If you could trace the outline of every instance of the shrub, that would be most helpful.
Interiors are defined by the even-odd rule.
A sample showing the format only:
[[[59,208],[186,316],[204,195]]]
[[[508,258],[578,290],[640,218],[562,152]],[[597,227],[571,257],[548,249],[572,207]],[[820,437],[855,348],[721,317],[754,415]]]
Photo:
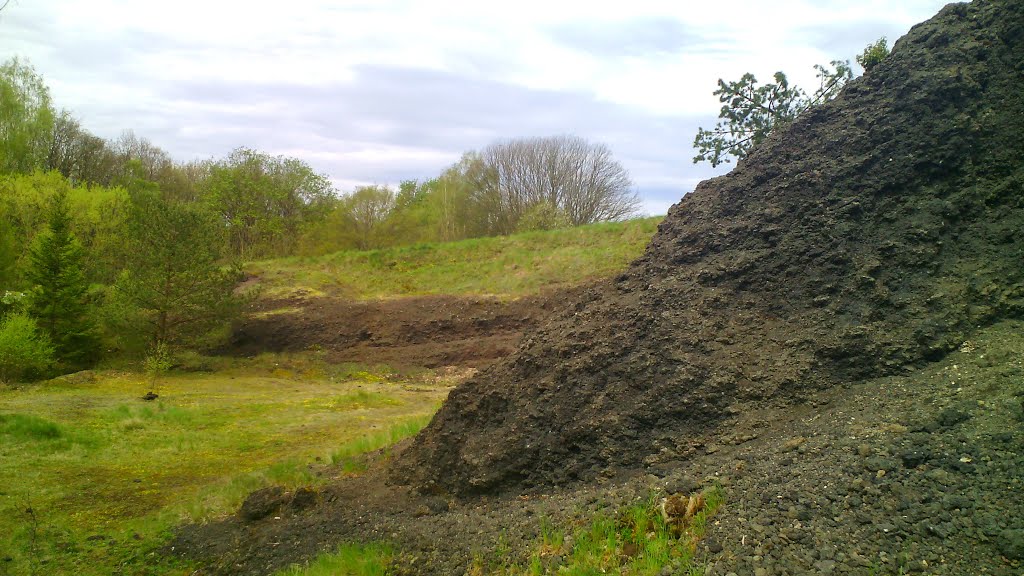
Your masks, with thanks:
[[[887,39],[884,36],[874,43],[867,46],[862,53],[856,57],[857,62],[864,68],[865,72],[869,71],[888,56],[890,51],[887,45]]]
[[[23,313],[12,313],[0,322],[0,381],[20,381],[36,379],[45,375],[53,364],[54,356],[54,349],[48,337],[38,329],[35,320]]]

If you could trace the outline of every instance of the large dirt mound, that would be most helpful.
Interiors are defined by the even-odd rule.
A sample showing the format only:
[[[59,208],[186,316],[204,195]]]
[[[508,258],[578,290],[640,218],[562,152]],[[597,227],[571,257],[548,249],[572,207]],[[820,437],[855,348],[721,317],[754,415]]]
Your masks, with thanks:
[[[728,175],[705,182],[672,209],[643,257],[615,281],[590,290],[562,314],[528,337],[516,353],[453,392],[432,423],[392,467],[395,478],[429,489],[466,495],[587,480],[684,453],[687,436],[720,421],[725,414],[762,401],[796,401],[807,391],[902,370],[943,356],[979,327],[1000,318],[1024,316],[1024,52],[1024,4],[1017,0],[993,0],[951,5],[898,41],[889,57],[830,103],[810,111],[776,134]]]

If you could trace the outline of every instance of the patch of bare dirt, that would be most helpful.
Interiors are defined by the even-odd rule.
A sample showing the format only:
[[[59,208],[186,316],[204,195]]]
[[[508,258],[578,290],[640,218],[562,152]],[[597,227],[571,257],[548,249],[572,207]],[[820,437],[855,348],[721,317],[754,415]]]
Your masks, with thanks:
[[[381,300],[357,301],[326,297],[261,300],[236,330],[229,346],[222,352],[241,355],[254,355],[264,351],[291,352],[316,349],[325,351],[327,361],[433,368],[443,366],[485,366],[513,352],[517,347],[524,332],[532,328],[573,297],[573,290],[564,290],[511,300],[482,297],[428,296]]]

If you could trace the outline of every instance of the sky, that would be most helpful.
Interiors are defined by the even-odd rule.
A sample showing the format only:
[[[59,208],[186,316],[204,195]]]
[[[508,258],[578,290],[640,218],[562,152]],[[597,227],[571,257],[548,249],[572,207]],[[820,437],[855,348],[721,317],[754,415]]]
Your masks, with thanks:
[[[27,58],[49,85],[56,107],[70,110],[91,133],[110,139],[129,129],[184,161],[223,157],[239,145],[301,159],[330,177],[342,193],[365,184],[396,184],[404,179],[431,179],[468,152],[502,139],[570,134],[608,145],[633,178],[647,214],[662,214],[700,181],[730,169],[692,164],[692,143],[698,127],[712,128],[721,105],[713,94],[718,79],[735,80],[748,71],[766,82],[776,70],[784,70],[792,83],[814,89],[813,64],[853,58],[880,36],[895,41],[915,24],[933,16],[946,2],[931,0],[757,0],[701,1],[659,0],[601,1],[520,0],[516,2],[376,0],[293,0],[285,2],[219,0],[159,2],[132,0],[12,0],[0,14],[0,62],[14,56]]]

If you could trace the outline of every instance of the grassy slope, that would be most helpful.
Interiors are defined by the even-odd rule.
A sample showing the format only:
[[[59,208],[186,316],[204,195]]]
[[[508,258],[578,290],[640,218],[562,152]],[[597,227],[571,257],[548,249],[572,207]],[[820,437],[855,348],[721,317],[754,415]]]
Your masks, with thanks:
[[[151,386],[140,375],[106,373],[84,381],[57,381],[15,390],[0,390],[0,535],[0,574],[174,574],[187,573],[149,554],[164,541],[166,529],[183,520],[198,520],[234,511],[249,491],[268,484],[307,485],[321,481],[307,465],[316,459],[343,464],[357,453],[372,450],[414,433],[426,423],[447,391],[444,386],[418,384],[419,391],[362,372],[362,379],[322,366],[306,357],[264,357],[245,367],[220,370],[212,374],[172,374],[159,383],[160,398],[152,403],[138,400]]]
[[[152,386],[141,373],[108,372],[16,388],[0,388],[0,574],[142,575],[188,574],[188,567],[174,566],[153,551],[165,541],[167,530],[181,520],[197,520],[234,511],[248,492],[269,483],[296,485],[316,483],[307,464],[316,458],[339,465],[332,470],[359,473],[359,455],[416,432],[427,421],[448,389],[427,372],[417,387],[430,393],[410,392],[389,377],[324,364],[312,355],[266,356],[245,362],[213,361],[213,373],[173,373],[160,381],[155,403],[138,400]],[[294,258],[249,264],[268,298],[321,293],[362,299],[435,294],[520,296],[615,274],[641,253],[655,230],[660,217],[563,230],[364,252],[344,252],[317,258]],[[387,548],[344,547],[309,573],[336,573],[338,561],[347,573],[377,573],[379,565],[362,561],[387,553]]]
[[[365,299],[434,294],[520,296],[535,293],[544,288],[579,284],[589,279],[614,275],[642,253],[662,218],[655,217],[622,222],[596,224],[582,227],[501,237],[473,239],[449,243],[428,244],[369,251],[346,251],[320,257],[290,258],[255,262],[246,267],[247,272],[260,278],[264,296],[329,295]]]

